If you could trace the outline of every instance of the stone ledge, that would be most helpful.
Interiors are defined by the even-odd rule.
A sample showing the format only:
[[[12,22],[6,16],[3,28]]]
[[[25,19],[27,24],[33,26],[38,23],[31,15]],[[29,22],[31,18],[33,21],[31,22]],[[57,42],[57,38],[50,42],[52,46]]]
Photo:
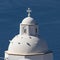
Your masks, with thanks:
[[[9,54],[7,55],[11,55],[22,56],[32,56],[39,55],[43,55],[51,53],[53,53],[53,51],[47,51],[39,53],[28,53],[30,54],[24,53],[26,54],[20,53],[22,54],[16,53],[12,53],[8,51],[5,51],[5,53]]]

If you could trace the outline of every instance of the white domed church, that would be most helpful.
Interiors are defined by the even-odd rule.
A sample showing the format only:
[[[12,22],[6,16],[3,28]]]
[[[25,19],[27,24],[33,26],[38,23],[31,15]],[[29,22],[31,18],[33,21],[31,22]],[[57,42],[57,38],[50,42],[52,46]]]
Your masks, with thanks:
[[[39,33],[39,27],[37,23],[35,22],[34,18],[31,17],[30,14],[31,11],[29,7],[27,11],[28,13],[28,17],[24,18],[22,22],[20,24],[20,31],[18,35],[17,35],[11,40],[7,51],[5,51],[5,60],[53,60],[53,55],[52,51],[50,51],[49,52],[48,47],[45,41],[40,38]]]

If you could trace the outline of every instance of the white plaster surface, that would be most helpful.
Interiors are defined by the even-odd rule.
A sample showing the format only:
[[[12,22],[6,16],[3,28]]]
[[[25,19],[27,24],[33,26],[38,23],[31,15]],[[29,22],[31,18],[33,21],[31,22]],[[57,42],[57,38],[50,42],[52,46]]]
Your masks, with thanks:
[[[16,56],[16,55],[9,55],[7,53],[5,53],[5,59],[8,58],[7,60],[53,60],[53,53],[44,54],[44,55],[34,55],[33,56],[31,55],[31,56]],[[8,56],[7,56],[8,55]]]

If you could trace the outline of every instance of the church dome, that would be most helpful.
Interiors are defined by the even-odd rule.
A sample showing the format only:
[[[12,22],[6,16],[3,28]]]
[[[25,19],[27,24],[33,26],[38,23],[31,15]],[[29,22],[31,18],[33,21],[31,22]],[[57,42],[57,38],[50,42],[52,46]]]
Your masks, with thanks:
[[[25,35],[19,35],[15,36],[12,40],[9,45],[8,52],[9,50],[9,53],[16,54],[27,55],[31,55],[29,54],[33,55],[31,54],[37,54],[41,53],[45,51],[47,51],[48,48],[47,47],[46,42],[37,37]]]
[[[38,33],[39,33],[38,29],[39,31],[38,26],[37,24],[36,26],[34,19],[30,17],[30,11],[28,8],[28,17],[24,18],[20,26],[20,33],[13,38],[10,42],[8,49],[8,51],[7,52],[11,54],[24,55],[33,55],[43,53],[47,51],[48,49],[48,48],[45,41],[40,38]],[[23,25],[26,24],[28,25]],[[31,25],[31,26],[30,27],[30,25]]]
[[[30,17],[27,17],[23,19],[22,24],[26,24],[31,25],[37,24],[36,23],[34,19]]]

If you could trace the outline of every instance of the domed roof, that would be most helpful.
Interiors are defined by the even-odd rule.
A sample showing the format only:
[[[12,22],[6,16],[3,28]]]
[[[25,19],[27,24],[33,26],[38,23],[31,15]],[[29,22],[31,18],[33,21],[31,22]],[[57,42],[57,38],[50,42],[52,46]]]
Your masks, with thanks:
[[[21,24],[33,25],[37,24],[36,23],[35,21],[31,16],[30,18],[30,13],[31,11],[29,7],[27,11],[28,13],[28,17],[24,18]]]
[[[34,19],[30,17],[27,17],[23,19],[22,24],[26,24],[31,25],[37,24],[36,23]]]
[[[40,52],[47,51],[47,46],[45,42],[44,41],[37,37],[24,35],[16,35],[18,36],[14,37],[12,41],[10,42],[9,47],[8,49],[9,53],[16,54],[26,55],[33,54],[37,54],[38,53],[39,55]]]
[[[22,34],[22,35],[20,34],[15,36],[15,37],[11,40],[8,48],[8,53],[11,53],[11,54],[20,54],[20,55],[32,55],[32,54],[35,55],[36,54],[42,53],[43,51],[47,51],[48,50],[48,47],[47,47],[46,42],[40,39],[38,35],[36,36],[35,34],[33,37],[32,35],[28,35],[28,34]],[[34,19],[30,17],[30,13],[28,13],[28,17],[26,17],[25,19],[24,18],[21,24],[28,24],[28,25],[32,25],[35,24],[35,22]],[[30,12],[30,10],[27,11]],[[22,26],[21,26],[22,27]],[[31,26],[32,27],[32,26]],[[35,27],[35,26],[34,26]],[[34,28],[33,28],[34,29]],[[32,31],[32,30],[31,30]],[[33,30],[34,31],[34,30]]]

